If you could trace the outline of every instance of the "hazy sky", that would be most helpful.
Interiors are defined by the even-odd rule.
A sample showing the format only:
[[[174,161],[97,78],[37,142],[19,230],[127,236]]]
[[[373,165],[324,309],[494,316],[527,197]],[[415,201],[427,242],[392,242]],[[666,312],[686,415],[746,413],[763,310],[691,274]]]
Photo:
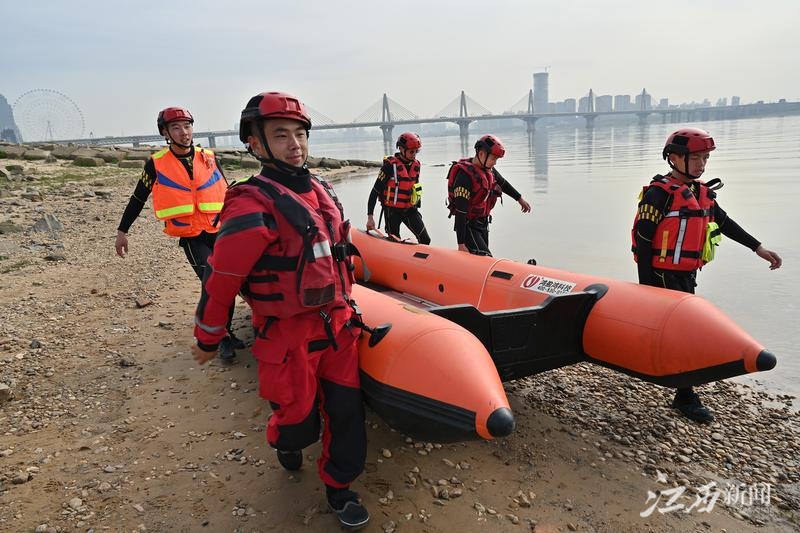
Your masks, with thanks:
[[[800,99],[800,71],[796,57],[800,46],[800,0],[673,0],[662,2],[608,0],[601,2],[569,0],[405,0],[391,3],[378,0],[214,1],[93,1],[0,0],[0,19],[3,41],[0,51],[0,91],[12,105],[26,90],[51,89],[66,94],[83,110],[87,135],[154,134],[157,110],[170,105],[187,106],[196,117],[196,130],[231,128],[249,96],[269,89],[296,93],[313,108],[338,121],[351,122],[385,93],[420,116],[431,116],[449,104],[462,91],[495,113],[506,111],[526,95],[532,84],[532,73],[549,66],[551,102],[586,95],[590,87],[598,94],[635,94],[646,88],[655,98],[668,97],[672,103],[739,95],[744,103],[759,100]]]

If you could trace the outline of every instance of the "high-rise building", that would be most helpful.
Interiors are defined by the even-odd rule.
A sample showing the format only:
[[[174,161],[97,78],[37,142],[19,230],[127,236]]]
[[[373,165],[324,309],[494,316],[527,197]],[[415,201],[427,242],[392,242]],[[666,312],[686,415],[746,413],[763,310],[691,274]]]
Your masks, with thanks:
[[[731,106],[736,106],[740,105],[740,97],[738,96],[732,96],[731,99]]]
[[[18,143],[24,142],[23,141],[21,134],[15,122],[13,114],[13,109],[4,96],[0,93],[0,139],[11,142]]]
[[[608,112],[612,111],[613,97],[610,95],[600,95],[595,98],[595,111],[600,112]]]
[[[614,111],[620,112],[629,111],[631,108],[631,100],[630,95],[615,95],[614,100]]]
[[[545,113],[549,111],[549,74],[546,72],[533,73],[534,107],[534,113]]]

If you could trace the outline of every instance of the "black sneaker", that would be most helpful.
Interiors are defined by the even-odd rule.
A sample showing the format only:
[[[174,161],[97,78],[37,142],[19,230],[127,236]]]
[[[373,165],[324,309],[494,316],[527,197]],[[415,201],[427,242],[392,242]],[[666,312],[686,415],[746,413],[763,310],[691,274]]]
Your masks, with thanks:
[[[237,350],[242,350],[246,348],[245,342],[239,338],[232,332],[228,332],[228,337],[231,341],[234,349]]]
[[[694,421],[702,423],[709,423],[713,421],[714,417],[710,410],[705,407],[701,402],[698,395],[693,392],[687,396],[679,397],[677,394],[672,403],[672,407],[679,410],[686,417]]]
[[[302,465],[303,459],[302,451],[288,451],[276,450],[279,463],[288,471],[296,471],[300,469]]]
[[[343,527],[349,530],[357,530],[363,528],[369,521],[369,513],[365,507],[361,504],[358,494],[348,489],[335,489],[331,487],[327,487],[327,500],[331,509],[336,515],[339,521]]]
[[[224,337],[221,341],[219,345],[218,357],[223,364],[232,364],[235,359],[235,353],[233,344],[229,337]]]

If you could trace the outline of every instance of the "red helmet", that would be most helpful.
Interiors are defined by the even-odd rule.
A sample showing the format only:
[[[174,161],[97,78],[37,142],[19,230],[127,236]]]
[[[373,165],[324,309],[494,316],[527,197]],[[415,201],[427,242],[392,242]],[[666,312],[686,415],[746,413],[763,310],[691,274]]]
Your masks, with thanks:
[[[476,152],[481,151],[485,151],[499,158],[503,157],[505,153],[504,146],[498,138],[492,135],[483,135],[475,144],[475,148]]]
[[[685,155],[692,153],[704,151],[711,151],[715,149],[715,144],[713,138],[707,131],[697,128],[683,128],[671,134],[668,138],[662,153],[663,158],[666,160],[670,153]]]
[[[168,107],[159,112],[157,119],[157,125],[159,134],[163,134],[163,130],[169,123],[177,121],[187,121],[192,125],[194,121],[192,114],[187,109],[179,107]]]
[[[410,132],[403,132],[399,137],[396,144],[396,147],[405,150],[409,150],[420,149],[422,145],[420,137],[416,133]]]
[[[263,92],[251,98],[241,113],[240,128],[240,139],[243,143],[247,143],[247,138],[251,133],[251,125],[253,121],[274,118],[285,118],[295,120],[303,123],[307,130],[311,130],[311,118],[304,104],[295,96],[282,92]]]

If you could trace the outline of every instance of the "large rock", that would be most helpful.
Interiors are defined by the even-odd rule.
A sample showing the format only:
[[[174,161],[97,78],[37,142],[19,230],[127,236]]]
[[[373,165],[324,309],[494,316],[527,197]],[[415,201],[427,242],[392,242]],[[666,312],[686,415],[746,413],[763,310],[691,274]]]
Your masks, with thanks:
[[[6,234],[22,232],[23,228],[8,220],[6,221],[0,221],[0,234]]]
[[[25,160],[35,161],[40,160],[45,160],[49,155],[49,153],[39,149],[30,149],[26,150],[22,157]]]
[[[102,166],[104,163],[103,159],[96,157],[78,157],[73,161],[73,165],[81,167],[95,167]]]
[[[98,157],[107,163],[117,163],[121,161],[125,158],[127,154],[119,151],[114,150],[112,151],[103,151],[98,153]]]
[[[56,216],[49,213],[45,213],[42,218],[33,225],[32,230],[36,232],[45,232],[45,231],[53,233],[64,229],[63,225]]]
[[[127,160],[141,161],[145,161],[150,158],[151,155],[150,151],[143,151],[137,150],[135,151],[131,151],[127,152],[126,159]]]
[[[145,160],[123,160],[118,163],[119,168],[135,168],[139,169],[143,168],[145,164]]]
[[[13,159],[21,159],[23,155],[28,149],[28,148],[18,145],[4,145],[3,150],[6,154],[8,158]]]
[[[237,154],[231,155],[225,154],[221,154],[223,155],[218,155],[218,159],[220,164],[224,166],[224,165],[235,166],[240,166],[241,162],[241,157]]]
[[[327,158],[322,158],[319,162],[319,167],[323,168],[334,169],[339,169],[343,166],[341,161],[335,159]]]
[[[82,147],[75,150],[68,159],[76,159],[84,157],[91,158],[95,158],[99,157],[99,151],[94,149],[85,147]]]
[[[59,159],[73,159],[75,158],[70,156],[79,148],[73,145],[58,145],[51,151],[51,155],[52,155]]]
[[[8,385],[4,383],[0,383],[0,403],[7,402],[13,398],[13,391]]]

